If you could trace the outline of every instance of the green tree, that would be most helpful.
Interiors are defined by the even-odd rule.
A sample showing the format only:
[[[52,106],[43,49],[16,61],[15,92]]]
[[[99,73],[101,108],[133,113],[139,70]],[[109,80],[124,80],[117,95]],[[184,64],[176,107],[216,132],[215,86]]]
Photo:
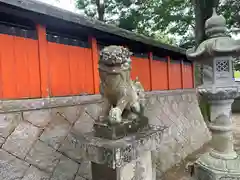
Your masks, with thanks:
[[[139,33],[152,37],[156,38],[158,40],[166,41],[170,43],[176,42],[173,37],[169,38],[168,34],[172,34],[177,36],[181,36],[181,42],[185,42],[189,39],[193,39],[194,35],[193,33],[194,25],[193,6],[191,6],[191,0],[125,0],[104,0],[104,14],[100,14],[98,11],[99,6],[98,5],[97,0],[77,0],[77,8],[84,10],[84,13],[88,16],[96,19],[101,20],[107,23],[112,23],[122,28]]]
[[[219,4],[218,11],[226,17],[228,26],[229,29],[236,28],[240,28],[240,18],[239,13],[240,5],[240,1],[236,0],[227,0],[219,2],[219,0],[104,0],[104,10],[99,11],[99,0],[77,0],[77,7],[83,10],[87,16],[104,21],[105,22],[114,24],[122,28],[156,38],[157,37],[165,37],[159,39],[164,41],[169,38],[168,43],[175,43],[177,40],[179,45],[185,48],[191,47],[205,38],[204,31],[204,22],[211,14],[213,5]],[[195,17],[197,22],[195,25]],[[169,33],[171,37],[170,39]],[[179,38],[172,38],[177,37]]]
[[[127,22],[131,19],[127,19],[126,15],[130,13],[134,9],[138,9],[138,0],[76,0],[76,6],[80,9],[84,10],[85,15],[89,16],[89,17],[103,21],[107,23],[112,23],[117,24],[122,21],[123,17],[125,17]],[[133,17],[137,18],[138,14],[135,14],[134,13]],[[133,20],[131,23],[134,23]]]
[[[238,28],[240,28],[240,16],[239,12],[240,8],[240,1],[238,0],[226,0],[219,3],[219,12],[221,12],[224,17],[225,17],[227,21],[227,25],[229,29]]]
[[[170,44],[175,43],[174,38],[170,37],[163,31],[157,29],[156,27],[154,28],[155,21],[152,16],[154,6],[151,4],[158,2],[155,0],[104,0],[104,5],[101,6],[105,8],[101,12],[97,10],[99,9],[98,1],[101,0],[76,0],[76,4],[78,8],[83,10],[86,15],[92,18],[100,20],[106,22],[104,23],[109,23],[114,24],[121,28],[143,34],[147,36],[152,37],[162,42]]]

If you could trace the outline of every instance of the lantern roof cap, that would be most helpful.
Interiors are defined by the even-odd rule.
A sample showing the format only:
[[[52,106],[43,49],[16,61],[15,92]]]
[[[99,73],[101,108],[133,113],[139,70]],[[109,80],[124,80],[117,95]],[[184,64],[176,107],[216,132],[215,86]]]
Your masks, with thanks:
[[[226,21],[226,19],[221,15],[217,15],[216,10],[217,9],[213,8],[213,13],[211,17],[205,22],[205,32],[207,37],[208,38],[204,41],[197,47],[187,50],[186,54],[189,59],[194,60],[201,60],[212,57],[221,56],[239,56],[240,54],[240,42],[233,39],[227,34]]]

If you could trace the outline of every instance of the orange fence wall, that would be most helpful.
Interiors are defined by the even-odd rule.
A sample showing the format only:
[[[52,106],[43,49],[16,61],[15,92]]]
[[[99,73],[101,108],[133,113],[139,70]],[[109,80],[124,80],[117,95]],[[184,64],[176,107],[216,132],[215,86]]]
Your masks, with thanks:
[[[150,91],[151,90],[150,83],[150,72],[149,63],[149,59],[145,58],[141,58],[132,56],[131,58],[132,60],[132,69],[131,76],[135,81],[136,77],[138,77],[140,82],[141,82],[143,86],[146,91]]]
[[[93,84],[93,76],[91,56],[91,49],[54,43],[48,41],[47,50],[49,61],[49,68],[50,88],[51,96],[61,96],[74,95],[83,93],[92,94],[94,93]]]
[[[166,58],[162,58],[160,59],[158,58],[157,60],[153,60],[152,63],[152,90],[167,90],[168,88],[168,68],[166,60]]]
[[[173,89],[171,90],[177,89],[181,89],[182,87],[182,83],[181,85],[182,80],[181,73],[181,61],[170,61],[170,72],[169,83],[170,81],[169,85],[169,89]]]
[[[46,27],[39,25],[36,26],[36,38],[31,38],[12,34],[2,33],[0,24],[0,99],[34,98],[56,96],[63,96],[85,94],[94,94],[99,93],[98,60],[98,55],[99,51],[97,45],[97,40],[93,37],[89,37],[88,43],[89,47],[52,41],[47,38]],[[156,57],[150,52],[148,57],[132,57],[132,79],[138,78],[142,83],[146,91],[175,89],[190,88],[194,88],[193,72],[192,63],[186,63],[181,60],[174,61],[169,57]]]
[[[37,40],[33,40],[33,39],[14,36],[4,34],[0,34],[0,73],[1,71],[0,80],[0,98],[13,99],[18,98],[41,97],[40,90],[39,62],[38,51],[38,44]]]
[[[189,64],[184,64],[183,67],[183,88],[193,88],[194,78],[193,80],[194,75],[193,71],[192,64],[188,63]]]

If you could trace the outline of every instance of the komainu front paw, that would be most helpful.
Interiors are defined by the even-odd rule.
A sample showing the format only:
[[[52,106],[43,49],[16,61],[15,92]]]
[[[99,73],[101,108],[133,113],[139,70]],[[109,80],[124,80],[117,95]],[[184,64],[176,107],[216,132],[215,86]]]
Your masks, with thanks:
[[[140,103],[139,102],[135,102],[131,107],[132,111],[135,113],[140,113],[141,109]]]
[[[122,116],[122,112],[120,108],[116,107],[114,108],[112,108],[109,112],[109,120],[110,124],[112,124],[121,123],[122,119],[121,114]]]

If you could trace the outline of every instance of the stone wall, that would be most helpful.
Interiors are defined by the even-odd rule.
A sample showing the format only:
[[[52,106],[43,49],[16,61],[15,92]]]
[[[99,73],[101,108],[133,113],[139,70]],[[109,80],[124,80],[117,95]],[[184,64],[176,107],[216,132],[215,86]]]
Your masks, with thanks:
[[[91,131],[93,123],[99,113],[101,101],[98,95],[91,96],[61,97],[57,98],[37,99],[6,101],[0,102],[0,177],[1,180],[76,180],[91,179],[90,167],[90,163],[83,161],[79,149],[81,145],[81,140],[77,138],[83,133]],[[202,117],[198,105],[195,90],[175,90],[177,91],[157,92],[148,93],[147,109],[146,112],[150,119],[150,123],[160,125],[165,125],[169,127],[168,131],[164,134],[161,148],[152,154],[155,156],[153,164],[156,168],[157,172],[157,177],[160,178],[163,173],[209,140],[210,136]]]

